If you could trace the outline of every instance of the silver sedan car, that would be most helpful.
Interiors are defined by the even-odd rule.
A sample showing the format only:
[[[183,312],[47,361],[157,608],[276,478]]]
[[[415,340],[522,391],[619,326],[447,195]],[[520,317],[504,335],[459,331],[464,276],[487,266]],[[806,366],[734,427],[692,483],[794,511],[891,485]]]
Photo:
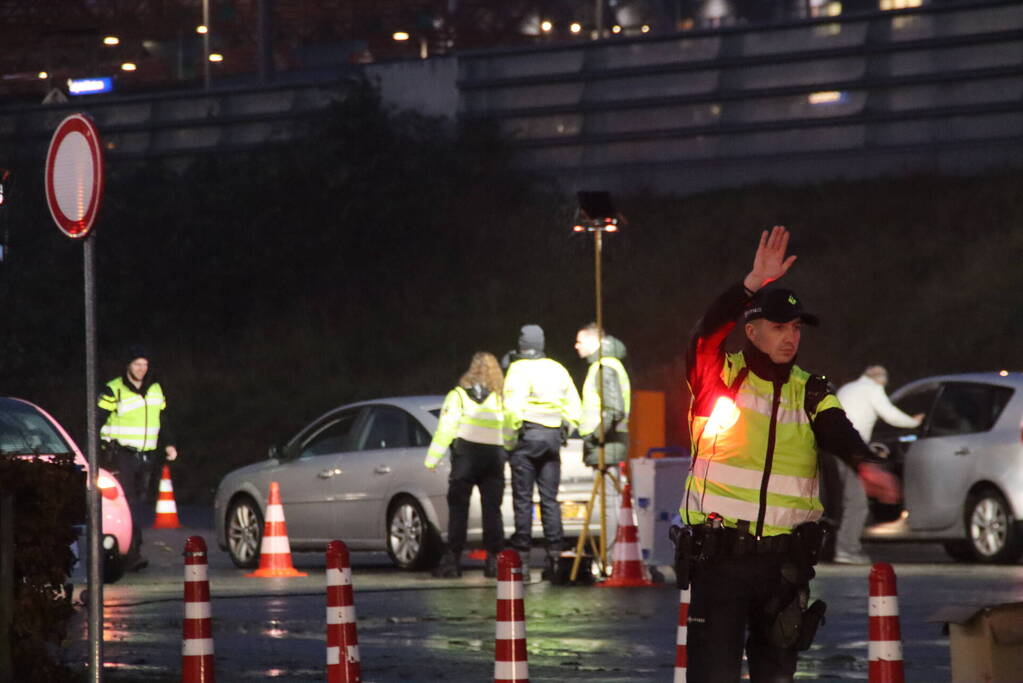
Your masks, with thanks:
[[[448,457],[431,473],[423,464],[444,396],[420,396],[373,400],[332,409],[306,426],[282,446],[270,448],[268,459],[231,471],[220,482],[214,500],[217,542],[240,568],[257,566],[270,482],[278,482],[291,548],[296,551],[320,551],[333,539],[341,539],[353,550],[386,550],[396,566],[407,570],[431,566],[439,555],[448,517],[446,498],[450,462]],[[593,470],[582,463],[581,441],[572,438],[562,452],[562,477],[559,497],[566,536],[580,535],[593,483]],[[482,531],[478,492],[473,491],[467,540],[471,543],[481,541]],[[513,529],[510,489],[507,483],[502,510],[507,536]],[[613,538],[616,498],[608,496],[608,538]],[[534,510],[533,538],[543,538],[538,515]],[[592,532],[597,535],[597,511],[594,505]]]
[[[941,542],[954,559],[992,563],[1016,562],[1023,552],[1023,372],[1002,372],[934,376],[907,384],[891,395],[893,403],[908,414],[925,413],[924,423],[915,429],[900,429],[879,423],[871,439],[875,447],[888,454],[896,471],[901,475],[904,489],[902,505],[894,507],[872,503],[872,512],[877,523],[866,528],[864,538],[876,540],[923,541]]]

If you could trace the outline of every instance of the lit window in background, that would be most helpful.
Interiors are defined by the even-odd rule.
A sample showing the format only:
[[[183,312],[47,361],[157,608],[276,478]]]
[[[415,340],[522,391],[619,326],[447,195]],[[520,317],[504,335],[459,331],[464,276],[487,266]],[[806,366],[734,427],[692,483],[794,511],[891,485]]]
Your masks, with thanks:
[[[812,93],[808,97],[808,102],[812,105],[816,105],[837,104],[845,102],[847,98],[847,94],[842,91],[821,91]]]
[[[205,25],[200,25],[196,27],[196,33],[200,34],[204,34],[208,33],[208,27]]]
[[[103,38],[103,44],[109,46],[116,46],[121,42],[117,36],[109,35]]]
[[[210,62],[215,62],[219,63],[224,61],[223,55],[219,53],[211,53],[208,58]]]
[[[550,32],[553,28],[553,23],[549,20],[542,20],[540,27],[543,32]]]
[[[401,42],[409,40],[410,36],[407,32],[403,31],[397,31],[392,34],[392,39],[395,41]]]
[[[121,64],[121,70],[128,72],[132,72],[137,70],[136,64],[132,62],[125,62]]]
[[[879,6],[882,11],[888,11],[915,8],[924,5],[923,0],[879,0]]]

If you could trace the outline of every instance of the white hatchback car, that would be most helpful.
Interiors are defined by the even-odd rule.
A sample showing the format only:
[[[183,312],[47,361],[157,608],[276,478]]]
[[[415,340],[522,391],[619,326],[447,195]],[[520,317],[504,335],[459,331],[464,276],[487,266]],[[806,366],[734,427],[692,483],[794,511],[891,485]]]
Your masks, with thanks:
[[[892,402],[907,414],[926,413],[921,427],[901,430],[879,422],[871,442],[890,456],[895,471],[901,476],[904,488],[901,506],[883,506],[871,500],[875,524],[866,527],[864,539],[941,542],[952,558],[989,563],[1012,563],[1023,554],[1023,373],[996,372],[935,376],[915,381],[892,393]]]
[[[430,567],[440,554],[440,540],[447,530],[448,510],[446,500],[450,459],[446,457],[433,473],[423,465],[444,397],[439,395],[383,399],[341,406],[312,421],[282,446],[271,447],[268,459],[231,471],[222,479],[215,494],[214,513],[218,546],[227,550],[236,566],[249,569],[258,563],[270,482],[278,482],[291,548],[297,551],[323,550],[331,539],[341,539],[353,550],[386,550],[397,567],[407,569]],[[582,463],[582,441],[572,438],[562,452],[561,484],[558,497],[567,538],[580,535],[593,483],[593,470]],[[468,525],[468,540],[471,546],[482,538],[478,490],[474,489]],[[502,511],[506,537],[514,530],[508,468]],[[607,538],[614,538],[617,509],[616,496],[607,495]],[[534,508],[533,539],[543,538],[539,517]],[[591,531],[599,534],[598,506],[593,507]]]

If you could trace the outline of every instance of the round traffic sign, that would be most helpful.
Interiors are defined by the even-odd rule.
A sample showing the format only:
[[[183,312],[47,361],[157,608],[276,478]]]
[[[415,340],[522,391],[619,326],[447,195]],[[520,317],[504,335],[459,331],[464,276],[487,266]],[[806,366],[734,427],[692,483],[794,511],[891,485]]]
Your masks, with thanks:
[[[70,237],[77,239],[85,238],[89,233],[97,215],[103,191],[103,159],[98,131],[90,118],[82,114],[74,114],[64,119],[58,126],[51,140],[47,156],[45,174],[46,196],[50,212],[60,230]]]

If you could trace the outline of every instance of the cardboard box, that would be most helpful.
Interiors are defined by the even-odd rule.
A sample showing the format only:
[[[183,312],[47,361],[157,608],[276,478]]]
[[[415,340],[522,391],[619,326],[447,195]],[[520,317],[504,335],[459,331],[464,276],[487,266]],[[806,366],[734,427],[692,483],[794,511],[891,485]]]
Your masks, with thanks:
[[[984,607],[966,606],[949,606],[939,611],[930,621],[946,622],[950,642],[952,681],[956,683],[1023,683],[1023,602]]]

